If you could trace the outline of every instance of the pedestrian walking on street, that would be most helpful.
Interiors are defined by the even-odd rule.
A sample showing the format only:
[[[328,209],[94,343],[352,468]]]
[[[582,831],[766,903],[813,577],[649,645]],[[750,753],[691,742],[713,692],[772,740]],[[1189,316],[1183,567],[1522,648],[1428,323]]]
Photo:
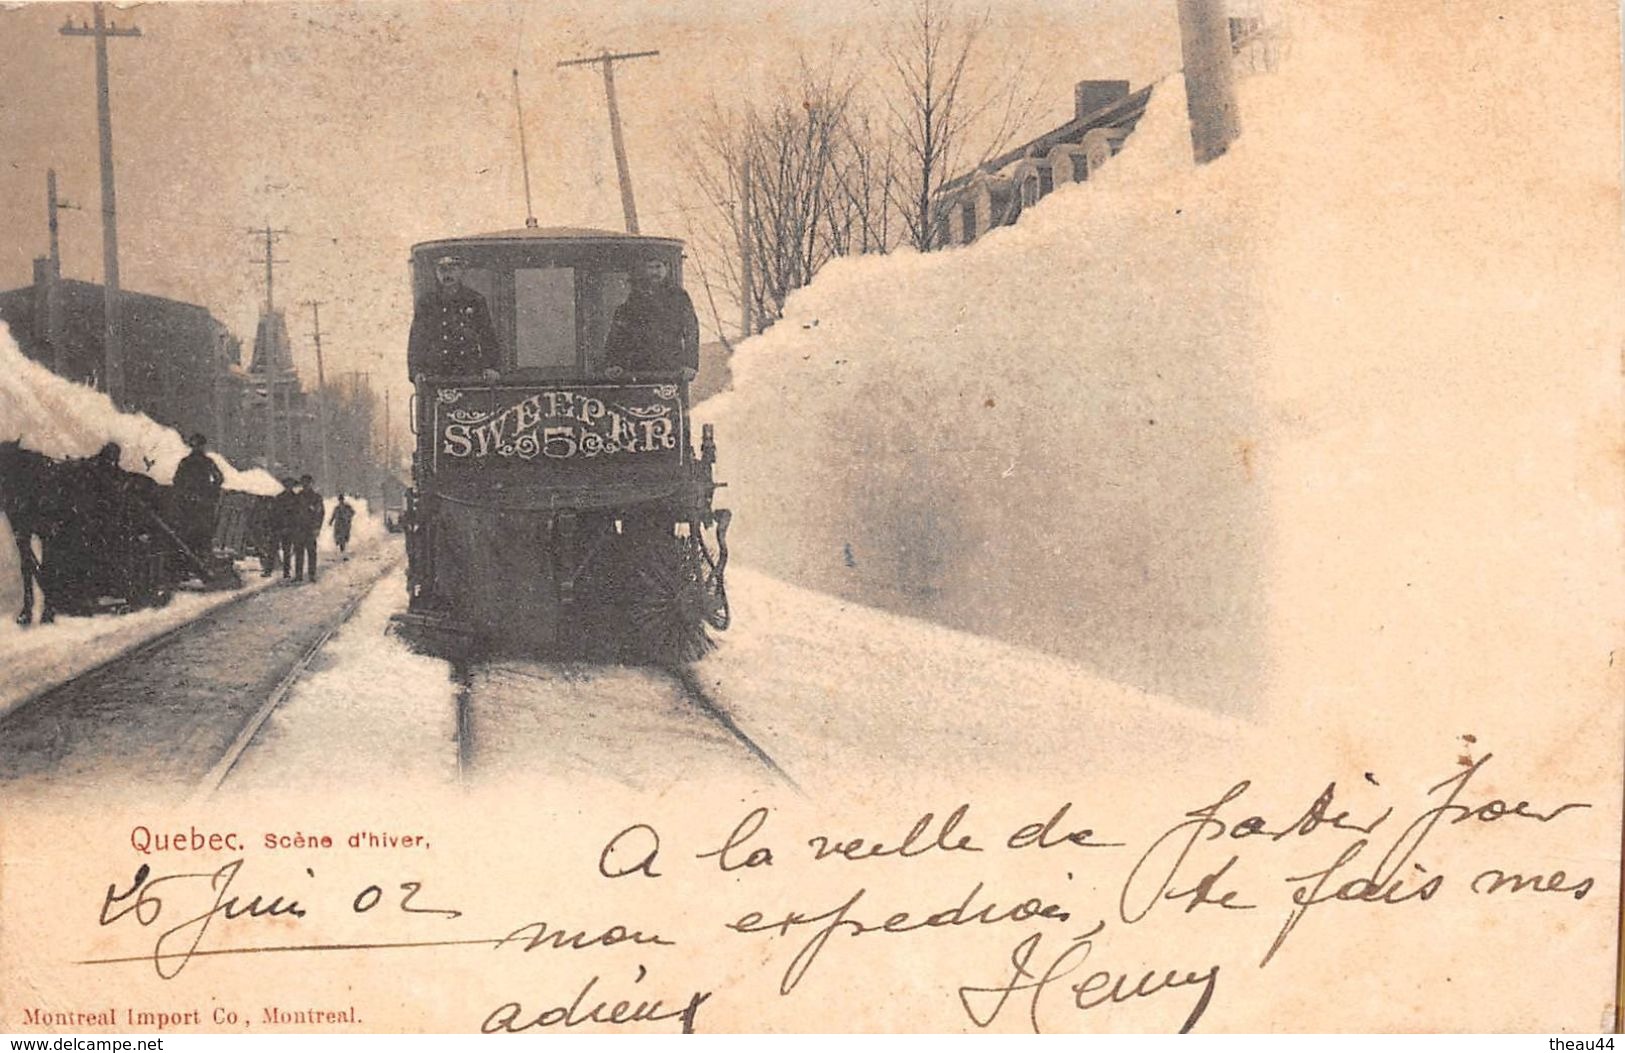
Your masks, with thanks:
[[[298,510],[296,489],[298,481],[289,477],[282,480],[284,490],[273,498],[270,518],[275,540],[277,562],[281,564],[283,580],[291,579],[293,550],[297,529]]]
[[[309,579],[314,584],[317,580],[317,541],[324,519],[324,508],[322,496],[314,487],[312,477],[308,474],[301,477],[295,491],[294,580],[303,582],[308,561]]]
[[[345,552],[350,535],[354,509],[347,501],[345,495],[341,493],[338,497],[337,502],[330,521],[335,543],[342,556]]]

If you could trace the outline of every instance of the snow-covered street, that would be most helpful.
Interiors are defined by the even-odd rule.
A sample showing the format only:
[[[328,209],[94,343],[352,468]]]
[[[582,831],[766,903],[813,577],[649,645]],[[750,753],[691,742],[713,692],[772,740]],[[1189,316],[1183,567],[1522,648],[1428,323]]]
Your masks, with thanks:
[[[230,796],[286,787],[415,794],[468,787],[588,792],[595,783],[659,795],[710,779],[794,787],[809,795],[861,773],[869,783],[976,779],[977,770],[1048,772],[1133,765],[1179,741],[1183,750],[1198,749],[1237,734],[1239,724],[1093,676],[1079,667],[1020,648],[849,603],[740,568],[733,578],[736,618],[714,652],[687,670],[503,658],[459,666],[413,652],[389,631],[389,617],[406,605],[399,547],[388,541],[331,568],[319,588],[261,588],[212,617],[174,631],[18,708],[0,723],[5,772],[21,786],[99,783],[115,774],[186,797],[213,790]]]
[[[1197,752],[1240,734],[1244,725],[1104,680],[1079,667],[1031,651],[862,607],[739,568],[733,580],[736,624],[692,671],[699,698],[669,671],[657,668],[504,659],[477,663],[462,673],[446,661],[414,654],[387,632],[389,614],[403,605],[401,572],[382,578],[351,620],[334,635],[255,740],[222,790],[234,794],[298,781],[304,788],[367,786],[409,794],[462,781],[485,788],[530,785],[588,793],[596,782],[658,795],[714,778],[793,784],[808,794],[861,772],[868,780],[977,779],[966,758],[991,774],[1019,766],[1033,773],[1127,768],[1173,748]]]

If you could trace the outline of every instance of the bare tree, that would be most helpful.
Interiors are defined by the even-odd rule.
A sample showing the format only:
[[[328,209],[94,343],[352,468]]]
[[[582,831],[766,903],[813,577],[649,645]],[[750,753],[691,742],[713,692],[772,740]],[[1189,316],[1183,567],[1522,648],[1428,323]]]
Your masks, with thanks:
[[[871,173],[852,159],[855,136],[846,123],[857,79],[835,72],[845,65],[837,54],[817,68],[802,58],[796,82],[765,102],[751,102],[732,112],[715,106],[699,123],[697,134],[682,153],[691,181],[710,208],[709,222],[697,234],[725,264],[723,278],[738,297],[749,297],[756,317],[768,322],[781,316],[787,295],[806,284],[828,259],[852,250],[855,230],[858,245],[880,244],[873,230],[877,186]],[[749,290],[745,288],[739,261],[740,247],[748,245],[754,264]],[[740,209],[744,168],[750,168],[749,208]]]
[[[893,153],[891,143],[868,112],[859,112],[855,106],[850,106],[840,129],[840,143],[833,159],[830,172],[835,191],[828,215],[830,248],[835,255],[889,251],[892,247],[890,188],[893,178]]]
[[[983,36],[990,19],[986,11],[965,15],[952,0],[915,0],[882,52],[894,75],[896,91],[887,98],[899,157],[889,189],[891,200],[905,226],[908,240],[921,252],[937,247],[942,187],[957,171],[982,165],[1008,143],[1014,131],[1031,115],[1032,95],[1021,90],[1024,77],[1019,63],[1009,65],[1004,73],[972,87],[966,80],[980,54]]]

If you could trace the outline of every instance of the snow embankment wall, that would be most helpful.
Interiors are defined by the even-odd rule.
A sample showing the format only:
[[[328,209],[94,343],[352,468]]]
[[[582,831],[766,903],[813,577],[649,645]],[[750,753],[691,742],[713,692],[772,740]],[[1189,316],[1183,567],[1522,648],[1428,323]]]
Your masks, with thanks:
[[[1148,111],[1123,152],[1087,184],[1059,188],[1010,226],[959,249],[837,260],[787,304],[784,319],[736,353],[734,390],[704,407],[719,428],[721,497],[737,511],[736,548],[741,560],[809,587],[1081,659],[1116,679],[1227,709],[1243,708],[1257,675],[1261,628],[1263,503],[1250,452],[1257,435],[1255,363],[1259,342],[1253,225],[1192,170],[1182,81],[1176,75],[1155,87]]]
[[[1279,71],[1241,82],[1242,137],[1222,159],[1198,169],[1189,164],[1180,78],[1165,79],[1128,147],[1087,184],[1060,189],[1011,227],[949,252],[838,261],[788,303],[784,320],[735,355],[735,389],[713,408],[740,558],[805,585],[1048,649],[1145,688],[1238,711],[1255,702],[1344,722],[1401,698],[1415,720],[1460,735],[1462,711],[1514,713],[1609,675],[1610,622],[1579,617],[1616,602],[1622,582],[1617,480],[1620,379],[1620,113],[1617,9],[1596,0],[1514,10],[1356,0],[1342,5],[1289,5]],[[1541,55],[1565,56],[1561,77],[1531,77]]]

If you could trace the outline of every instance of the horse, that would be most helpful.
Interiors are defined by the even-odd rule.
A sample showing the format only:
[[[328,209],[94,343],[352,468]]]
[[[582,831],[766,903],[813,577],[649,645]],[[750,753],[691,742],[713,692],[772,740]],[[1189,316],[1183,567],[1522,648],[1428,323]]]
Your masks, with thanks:
[[[0,442],[0,514],[4,514],[11,527],[18,554],[23,593],[22,607],[15,620],[18,625],[27,626],[33,622],[34,582],[39,582],[43,603],[40,621],[45,625],[55,621],[54,585],[47,588],[43,563],[34,556],[32,542],[37,536],[47,554],[54,531],[53,518],[47,511],[55,488],[52,476],[58,464],[49,457],[24,448],[18,440]]]

